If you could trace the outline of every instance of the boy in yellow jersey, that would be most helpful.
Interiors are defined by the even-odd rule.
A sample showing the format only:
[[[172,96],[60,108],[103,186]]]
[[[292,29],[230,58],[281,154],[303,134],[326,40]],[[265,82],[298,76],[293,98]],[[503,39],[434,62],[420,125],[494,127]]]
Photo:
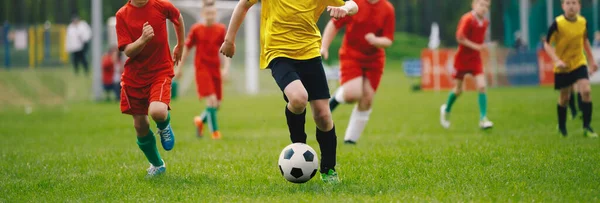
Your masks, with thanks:
[[[334,125],[328,103],[330,97],[328,85],[322,64],[320,52],[321,42],[321,35],[316,23],[322,12],[327,9],[331,17],[340,18],[357,13],[359,8],[353,1],[337,0],[262,0],[260,38],[261,46],[260,69],[270,69],[276,82],[284,94],[284,98],[287,103],[285,113],[292,143],[306,143],[307,136],[304,129],[305,125],[306,105],[310,102],[316,126],[316,135],[321,151],[321,159],[320,170],[322,180],[327,183],[338,183],[339,179],[335,169],[337,140]],[[247,12],[259,0],[240,0],[234,11],[220,52],[228,57],[232,57],[235,51],[235,40],[237,32]]]
[[[574,83],[582,96],[581,108],[583,116],[583,121],[584,135],[588,137],[596,137],[598,136],[593,130],[590,125],[592,114],[591,89],[589,79],[589,73],[594,73],[597,69],[597,65],[594,63],[590,42],[587,37],[587,22],[585,18],[579,15],[581,7],[580,0],[561,0],[564,15],[557,17],[549,29],[546,41],[544,47],[546,51],[555,63],[555,89],[560,91],[557,109],[558,114],[559,130],[563,136],[567,136],[566,122],[567,114],[567,104],[570,98],[573,83]]]

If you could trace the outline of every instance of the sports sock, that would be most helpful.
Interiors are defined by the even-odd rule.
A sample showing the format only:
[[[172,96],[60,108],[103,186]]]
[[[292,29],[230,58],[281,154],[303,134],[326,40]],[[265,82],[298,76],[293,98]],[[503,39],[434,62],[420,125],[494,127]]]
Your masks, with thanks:
[[[207,122],[208,114],[206,109],[205,111],[203,111],[200,115],[200,117],[202,121],[202,123],[206,123]]]
[[[216,108],[212,107],[207,107],[206,109],[207,115],[207,119],[209,126],[210,131],[213,132],[217,132],[218,130],[217,119],[216,112]]]
[[[450,92],[446,103],[446,110],[444,111],[449,112],[450,112],[453,105],[457,98],[456,94],[454,92]]]
[[[573,92],[571,95],[571,96],[569,100],[569,108],[570,110],[572,115],[575,116],[577,115],[577,111],[578,111],[576,107],[576,94]]]
[[[138,137],[137,140],[137,144],[144,154],[149,162],[154,166],[161,166],[164,164],[159,153],[158,149],[156,145],[156,141],[154,135],[154,134],[150,129],[148,133],[145,137]]]
[[[559,103],[557,106],[558,121],[559,129],[563,130],[566,129],[566,123],[567,111],[567,107],[562,106],[561,107]]]
[[[486,93],[479,93],[478,97],[478,101],[480,110],[480,120],[483,120],[487,115],[487,97]]]
[[[339,87],[334,96],[335,97],[330,98],[329,105],[330,105],[330,109],[333,113],[333,111],[340,103],[345,103],[343,94],[344,90],[344,88],[343,87]]]
[[[357,106],[355,106],[355,107],[350,118],[350,119],[345,135],[344,140],[347,141],[351,141],[356,142],[360,137],[365,128],[372,110],[370,109],[366,111],[359,111]]]
[[[285,113],[288,127],[292,143],[306,143],[307,137],[305,130],[305,122],[306,110],[305,110],[300,114],[295,114],[288,109],[286,104]]]
[[[316,128],[316,138],[318,142],[321,151],[321,155],[320,172],[323,173],[327,173],[331,169],[335,170],[336,160],[337,136],[336,138],[335,126],[328,132],[324,132]]]
[[[170,123],[170,114],[168,111],[167,119],[166,117],[165,121],[159,122],[160,121],[156,121],[156,122],[158,129],[162,130],[166,128]]]
[[[578,106],[580,111],[584,111],[582,109],[582,105],[583,101],[581,93],[577,93],[577,98]]]
[[[585,128],[589,128],[592,116],[592,102],[586,102],[582,101],[581,104],[580,108],[582,109],[583,119],[583,127]]]

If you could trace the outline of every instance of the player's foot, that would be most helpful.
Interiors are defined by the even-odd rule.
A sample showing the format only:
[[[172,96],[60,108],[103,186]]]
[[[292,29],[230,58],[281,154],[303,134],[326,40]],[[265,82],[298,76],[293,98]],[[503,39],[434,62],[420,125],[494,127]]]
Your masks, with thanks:
[[[592,128],[590,127],[585,127],[584,130],[584,135],[585,137],[594,138],[598,138],[598,134],[594,132]]]
[[[577,113],[576,111],[572,112],[571,119],[571,120],[575,120],[577,117]]]
[[[344,143],[350,145],[356,145],[356,141],[349,140],[345,140]]]
[[[196,127],[197,131],[197,137],[201,138],[202,136],[203,138],[203,126],[204,122],[203,124],[202,119],[200,116],[196,116],[195,118],[194,116],[194,123]]]
[[[146,177],[150,178],[158,176],[164,174],[166,171],[166,164],[163,160],[163,165],[159,166],[153,166],[151,163],[150,166],[147,170],[147,174]]]
[[[446,104],[443,104],[440,108],[440,123],[442,126],[442,127],[446,128],[446,129],[450,127],[449,114],[450,113],[446,112]]]
[[[218,131],[216,131],[212,133],[212,139],[219,140],[217,139],[221,139],[221,137],[222,137],[220,132]]]
[[[493,122],[489,121],[489,120],[487,117],[485,118],[481,120],[480,119],[479,125],[481,129],[489,129],[493,127]]]
[[[340,182],[340,180],[336,171],[332,169],[330,169],[326,172],[328,173],[321,173],[321,178],[323,182],[328,183],[335,184]]]
[[[567,130],[566,128],[562,129],[558,126],[557,125],[558,132],[559,132],[561,136],[566,137],[568,136]]]
[[[174,146],[175,140],[174,134],[172,130],[170,123],[165,129],[161,130],[159,128],[158,133],[161,139],[161,143],[163,147],[166,151],[170,151]]]

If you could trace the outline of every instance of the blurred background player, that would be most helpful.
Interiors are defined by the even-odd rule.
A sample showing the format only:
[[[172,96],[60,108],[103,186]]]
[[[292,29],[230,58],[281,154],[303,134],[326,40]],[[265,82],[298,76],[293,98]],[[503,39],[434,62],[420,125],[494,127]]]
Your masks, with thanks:
[[[82,20],[76,15],[74,15],[70,24],[67,26],[65,43],[66,51],[70,53],[72,60],[75,74],[79,74],[79,64],[83,65],[83,70],[85,75],[89,75],[89,71],[87,59],[87,50],[89,46],[89,42],[92,36],[92,31],[90,27],[86,22]]]
[[[573,88],[571,87],[575,84],[582,98],[580,103],[583,119],[584,136],[591,137],[599,137],[590,126],[592,115],[591,89],[589,79],[589,74],[594,73],[597,69],[597,65],[595,64],[590,42],[587,36],[587,22],[585,18],[579,15],[581,7],[580,0],[561,0],[562,8],[565,14],[555,18],[555,20],[548,30],[547,41],[545,44],[545,50],[552,59],[555,65],[555,89],[560,91],[560,94],[557,107],[559,132],[564,136],[568,135],[566,125],[567,109],[566,105],[570,98]]]
[[[276,82],[284,94],[284,98],[287,103],[285,113],[292,143],[306,143],[305,123],[306,105],[310,102],[314,119],[317,127],[316,136],[322,153],[320,170],[322,180],[327,183],[339,183],[339,178],[335,170],[337,141],[334,125],[328,103],[330,97],[328,85],[321,58],[320,49],[320,43],[321,39],[320,32],[316,24],[318,17],[326,8],[332,17],[339,18],[355,14],[359,9],[353,1],[328,0],[285,1],[285,5],[278,0],[261,0],[261,52],[260,65],[261,69],[269,68]],[[235,52],[235,40],[237,32],[247,12],[259,0],[240,0],[235,9],[223,44],[219,51],[228,57],[232,57]]]
[[[120,70],[121,63],[120,58],[120,53],[117,47],[111,47],[107,53],[102,57],[102,78],[103,88],[105,92],[105,101],[110,101],[110,96],[111,94],[115,95],[115,100],[119,102],[120,96],[120,85],[118,84],[115,76]]]
[[[184,42],[184,23],[181,14],[168,0],[131,0],[116,13],[117,22],[116,26],[119,50],[123,51],[129,58],[126,63],[122,79],[121,109],[122,113],[133,115],[134,124],[137,134],[137,143],[150,163],[147,173],[149,177],[160,175],[166,171],[165,163],[160,156],[153,133],[149,126],[148,113],[156,123],[163,148],[168,151],[173,148],[175,139],[170,123],[169,105],[171,94],[171,80],[174,75],[173,68],[180,61]],[[168,42],[166,20],[171,20],[175,28],[178,44],[174,47],[173,58],[171,55]]]
[[[219,54],[219,47],[223,44],[225,37],[225,25],[216,22],[217,12],[214,0],[206,0],[202,9],[202,16],[205,22],[193,25],[187,37],[182,59],[184,62],[192,48],[196,47],[195,59],[194,61],[197,89],[200,99],[206,99],[206,110],[193,119],[197,128],[197,136],[202,137],[203,126],[207,122],[213,139],[220,139],[221,135],[217,123],[217,111],[222,100],[222,89],[223,83],[222,79],[227,73],[229,69],[230,59]],[[176,78],[180,77],[182,72],[183,62],[177,68]],[[220,64],[223,59],[223,65]]]
[[[462,16],[457,29],[456,36],[459,46],[458,50],[455,56],[454,66],[455,70],[453,76],[455,80],[455,85],[447,100],[446,104],[443,104],[440,109],[440,123],[445,128],[450,128],[449,116],[453,105],[456,100],[461,94],[463,90],[463,85],[464,77],[469,74],[475,77],[478,94],[478,100],[480,111],[479,127],[483,129],[491,128],[493,124],[487,117],[487,105],[486,84],[482,60],[480,52],[487,47],[484,43],[486,31],[489,25],[489,21],[485,17],[489,10],[491,0],[473,0],[472,5],[473,10],[467,13]]]
[[[395,14],[393,5],[386,0],[354,0],[361,11],[353,16],[349,16],[339,19],[331,19],[324,30],[321,52],[322,56],[327,60],[329,54],[328,50],[331,43],[341,28],[346,26],[345,36],[340,51],[341,75],[341,86],[329,102],[332,113],[339,103],[352,103],[359,102],[355,106],[345,133],[345,143],[354,144],[363,132],[372,111],[372,104],[374,96],[378,86],[379,86],[385,63],[385,52],[383,48],[391,46],[394,38],[395,26]]]

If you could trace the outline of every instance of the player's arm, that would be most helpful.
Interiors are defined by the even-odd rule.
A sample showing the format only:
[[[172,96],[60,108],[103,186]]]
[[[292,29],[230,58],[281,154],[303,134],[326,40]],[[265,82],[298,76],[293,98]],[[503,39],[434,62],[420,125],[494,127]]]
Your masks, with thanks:
[[[337,26],[335,25],[334,20],[330,20],[326,26],[323,33],[322,40],[321,55],[325,58],[323,59],[328,59],[328,50],[333,40],[337,34],[339,30]]]
[[[368,33],[365,37],[366,40],[372,45],[379,48],[387,48],[391,46],[393,42],[393,38],[395,33],[395,15],[393,9],[390,15],[389,15],[384,19],[383,36],[376,36],[376,35],[372,33]]]
[[[550,43],[552,40],[554,36],[554,33],[558,32],[558,28],[556,22],[554,22],[550,27],[548,32],[546,40],[544,43],[544,49],[548,55],[552,60],[555,64],[555,65],[559,67],[563,67],[566,65],[562,61],[558,56],[555,49]]]
[[[222,77],[226,77],[228,74],[230,69],[231,59],[231,58],[223,56],[225,55],[220,55],[220,59],[222,63],[221,72]]]
[[[130,58],[132,58],[136,56],[143,50],[146,45],[154,36],[154,32],[152,26],[151,27],[147,21],[143,26],[143,30],[142,34],[138,39],[131,43],[123,46],[125,47],[123,48],[122,48],[126,56]]]
[[[258,0],[240,0],[234,9],[228,28],[226,33],[224,42],[220,49],[220,53],[228,57],[232,57],[235,52],[235,41],[237,33],[248,11]]]
[[[479,51],[483,49],[483,45],[481,44],[476,43],[472,41],[467,38],[467,33],[468,33],[470,29],[469,30],[468,18],[462,18],[459,22],[459,23],[456,35],[456,39],[458,43],[459,44],[470,48]]]
[[[177,22],[171,20],[172,23],[176,32],[177,42],[177,44],[174,49],[173,60],[176,65],[181,61],[184,44],[185,37],[184,36],[185,31],[184,30],[185,28],[183,18],[181,14],[180,13]]]
[[[585,53],[587,57],[588,65],[590,74],[591,74],[597,71],[598,68],[595,62],[592,49],[591,44],[588,38],[587,37],[587,30],[586,33],[584,36],[584,47]]]
[[[358,11],[358,7],[356,3],[354,1],[350,0],[344,0],[344,4],[345,5],[336,7],[337,6],[328,6],[327,8],[327,12],[329,12],[331,17],[338,19],[347,16],[351,16],[357,13]]]

